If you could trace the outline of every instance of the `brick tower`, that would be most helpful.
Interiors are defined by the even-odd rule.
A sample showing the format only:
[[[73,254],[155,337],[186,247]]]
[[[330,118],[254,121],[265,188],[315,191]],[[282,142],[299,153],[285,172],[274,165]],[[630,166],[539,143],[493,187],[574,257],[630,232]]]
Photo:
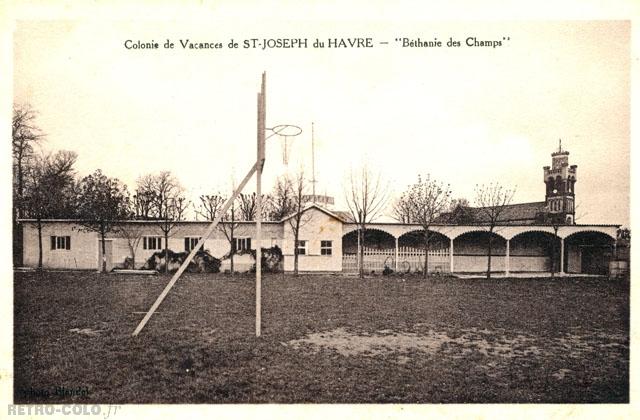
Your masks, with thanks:
[[[575,185],[576,181],[577,165],[569,165],[569,152],[562,149],[562,144],[560,139],[558,150],[551,154],[552,158],[552,167],[546,166],[543,167],[546,190],[545,199],[547,210],[554,218],[562,223],[571,224],[575,224]]]

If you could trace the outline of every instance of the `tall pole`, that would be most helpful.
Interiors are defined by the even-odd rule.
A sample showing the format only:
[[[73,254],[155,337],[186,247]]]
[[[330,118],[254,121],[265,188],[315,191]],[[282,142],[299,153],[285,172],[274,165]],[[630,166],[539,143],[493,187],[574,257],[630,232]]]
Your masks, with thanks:
[[[256,337],[261,336],[261,253],[262,237],[261,230],[262,208],[261,185],[261,177],[265,159],[265,146],[266,94],[266,73],[263,71],[262,78],[261,91],[258,95],[257,154],[257,166],[256,189],[257,198],[256,203],[256,299],[256,316],[255,329]]]
[[[314,124],[312,121],[312,182],[312,192],[313,198],[312,198],[314,205],[316,202],[316,188],[315,167],[315,145],[314,128]]]

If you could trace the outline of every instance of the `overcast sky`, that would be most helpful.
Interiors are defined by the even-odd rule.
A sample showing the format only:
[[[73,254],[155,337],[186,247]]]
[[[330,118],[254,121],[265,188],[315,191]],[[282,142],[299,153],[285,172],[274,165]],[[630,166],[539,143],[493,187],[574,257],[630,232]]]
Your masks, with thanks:
[[[98,168],[134,188],[138,176],[162,170],[171,170],[195,199],[198,194],[229,190],[232,174],[240,181],[255,159],[256,96],[262,70],[267,72],[267,126],[288,123],[302,126],[303,134],[294,139],[289,166],[282,165],[281,139],[274,137],[268,143],[264,183],[268,191],[276,176],[303,166],[310,176],[311,122],[315,122],[316,170],[319,192],[335,196],[341,208],[345,173],[365,162],[378,171],[398,194],[420,174],[428,174],[451,185],[455,197],[467,197],[472,203],[474,184],[495,181],[518,188],[513,202],[544,201],[543,166],[552,164],[550,154],[557,148],[559,137],[570,154],[570,163],[578,165],[577,195],[579,223],[629,223],[630,59],[628,22],[485,23],[417,23],[284,21],[268,23],[230,20],[204,23],[116,22],[21,22],[14,35],[14,98],[17,103],[28,103],[39,113],[38,124],[47,135],[46,150],[68,149],[78,152],[77,170],[83,176]],[[239,42],[251,38],[308,38],[309,49],[231,50],[226,47],[231,37]],[[312,49],[314,38],[373,37],[374,49]],[[398,37],[462,41],[460,48],[403,48],[393,40]],[[126,40],[163,43],[169,38],[176,44],[174,50],[127,50],[123,44]],[[224,43],[222,50],[183,50],[178,40]],[[504,42],[500,48],[465,46],[466,37]]]

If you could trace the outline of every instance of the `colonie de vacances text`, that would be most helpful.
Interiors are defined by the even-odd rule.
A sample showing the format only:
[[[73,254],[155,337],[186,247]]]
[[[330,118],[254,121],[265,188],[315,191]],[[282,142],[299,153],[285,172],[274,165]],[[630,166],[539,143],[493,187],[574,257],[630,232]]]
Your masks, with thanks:
[[[222,49],[226,47],[232,49],[238,48],[247,49],[290,49],[321,48],[373,48],[376,44],[372,38],[361,38],[333,38],[309,40],[308,38],[253,38],[236,41],[232,39],[226,42],[204,42],[187,39],[179,39],[177,43],[168,39],[162,44],[153,40],[149,41],[133,40],[129,39],[124,42],[124,47],[130,50],[147,49],[151,50],[158,49],[189,49],[193,50],[206,49]],[[455,40],[451,37],[445,41],[435,38],[427,40],[420,38],[412,38],[400,37],[393,40],[403,48],[427,48],[450,47],[459,47],[463,45],[462,41]],[[499,40],[482,40],[474,36],[468,36],[464,41],[464,45],[468,47],[500,47],[510,38],[504,37]],[[382,41],[378,44],[388,44],[388,42]]]

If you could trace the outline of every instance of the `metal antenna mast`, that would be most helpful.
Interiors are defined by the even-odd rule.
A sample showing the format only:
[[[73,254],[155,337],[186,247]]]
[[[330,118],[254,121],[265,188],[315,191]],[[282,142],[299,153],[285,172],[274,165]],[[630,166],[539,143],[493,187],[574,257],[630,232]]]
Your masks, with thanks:
[[[314,205],[316,202],[316,181],[317,183],[315,176],[315,145],[314,128],[314,124],[312,121],[312,181],[311,179],[312,187],[312,194],[313,198],[312,198]]]

